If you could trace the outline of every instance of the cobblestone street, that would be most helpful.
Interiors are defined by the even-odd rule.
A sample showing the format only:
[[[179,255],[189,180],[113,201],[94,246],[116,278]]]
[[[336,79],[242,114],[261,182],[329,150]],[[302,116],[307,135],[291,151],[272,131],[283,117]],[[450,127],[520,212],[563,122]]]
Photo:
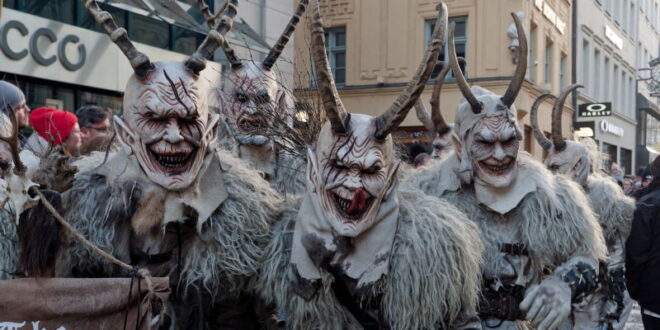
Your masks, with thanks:
[[[639,307],[636,303],[635,305],[628,320],[624,329],[627,330],[644,330],[641,318],[640,309]]]

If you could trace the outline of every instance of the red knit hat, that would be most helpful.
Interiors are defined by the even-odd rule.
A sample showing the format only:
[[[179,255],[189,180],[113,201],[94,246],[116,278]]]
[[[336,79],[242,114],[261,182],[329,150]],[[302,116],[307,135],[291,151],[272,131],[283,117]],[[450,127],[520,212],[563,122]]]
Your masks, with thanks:
[[[69,135],[78,121],[77,117],[73,114],[69,112],[45,107],[34,109],[30,114],[30,122],[33,128],[47,141],[54,143],[55,145],[59,145],[64,141],[66,141]]]

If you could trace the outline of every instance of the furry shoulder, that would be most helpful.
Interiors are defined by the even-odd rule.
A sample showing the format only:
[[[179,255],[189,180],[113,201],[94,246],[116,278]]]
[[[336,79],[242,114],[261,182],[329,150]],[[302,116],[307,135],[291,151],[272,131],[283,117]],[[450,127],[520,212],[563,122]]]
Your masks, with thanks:
[[[420,188],[424,193],[441,198],[447,191],[456,191],[460,189],[462,184],[460,179],[456,172],[459,166],[459,161],[456,154],[452,154],[447,158],[438,161],[434,161],[429,167],[418,170],[413,169],[404,172],[401,179],[404,183]]]
[[[467,218],[464,214],[444,200],[426,195],[419,188],[403,185],[398,190],[400,204],[399,227],[396,235],[392,252],[391,268],[383,304],[385,315],[393,329],[403,329],[434,328],[439,322],[443,322],[443,328],[451,328],[465,312],[476,311],[477,296],[481,285],[481,268],[483,248],[476,225]]]
[[[589,200],[592,207],[597,216],[599,221],[604,228],[604,232],[608,240],[618,234],[625,240],[629,235],[632,223],[635,206],[635,199],[625,195],[623,190],[612,178],[596,174],[589,175],[586,189]]]

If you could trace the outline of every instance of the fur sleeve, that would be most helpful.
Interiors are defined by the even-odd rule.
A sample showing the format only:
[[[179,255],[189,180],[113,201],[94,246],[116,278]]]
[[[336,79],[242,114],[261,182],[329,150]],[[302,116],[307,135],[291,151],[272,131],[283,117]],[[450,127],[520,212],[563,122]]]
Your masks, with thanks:
[[[14,213],[6,208],[0,209],[0,280],[6,280],[14,278],[14,274],[18,271],[18,242],[16,221]]]
[[[611,178],[592,174],[587,185],[589,201],[601,224],[604,228],[604,232],[608,241],[619,237],[625,241],[630,232],[635,206],[635,200],[625,195],[623,191]]]
[[[400,205],[399,227],[393,249],[389,289],[384,298],[385,313],[393,329],[410,329],[433,328],[441,322],[443,328],[453,328],[460,319],[476,315],[476,306],[479,289],[481,285],[481,268],[483,248],[476,225],[462,213],[445,201],[425,195],[421,190],[399,187]]]
[[[271,226],[276,220],[282,206],[282,198],[254,171],[247,168],[241,161],[221,150],[218,154],[223,165],[223,178],[228,194],[227,198],[204,225],[199,235],[199,239],[194,240],[186,255],[181,278],[188,284],[199,281],[206,287],[216,291],[220,285],[229,292],[237,293],[246,289],[249,278],[257,274],[269,238]]]
[[[540,167],[535,170],[538,190],[523,201],[522,215],[529,220],[522,222],[523,237],[527,239],[527,245],[545,265],[557,266],[574,257],[584,257],[594,260],[606,260],[607,250],[601,228],[593,212],[583,191],[580,186],[565,176],[553,175],[539,164],[530,165]]]
[[[65,217],[70,224],[84,237],[104,251],[124,261],[128,262],[130,258],[129,253],[130,219],[136,208],[141,193],[137,183],[127,183],[123,186],[111,186],[107,184],[105,176],[91,173],[83,173],[77,177],[71,189],[63,194]],[[73,275],[86,277],[95,276],[111,276],[116,273],[117,268],[95,253],[71,236],[68,237],[69,245],[58,267],[58,275]]]

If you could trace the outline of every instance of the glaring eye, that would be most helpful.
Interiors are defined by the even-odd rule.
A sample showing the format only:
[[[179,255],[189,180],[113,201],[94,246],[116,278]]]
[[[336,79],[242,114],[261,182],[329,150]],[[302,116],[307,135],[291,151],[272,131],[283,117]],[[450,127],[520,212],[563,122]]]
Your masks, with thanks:
[[[488,146],[493,144],[493,142],[491,141],[480,139],[479,139],[475,141],[476,143]]]
[[[374,165],[362,171],[363,173],[372,175],[373,174],[377,174],[381,169],[381,167],[377,165]]]
[[[235,94],[235,98],[240,102],[247,102],[248,100],[248,98],[246,94],[241,90],[237,90]]]
[[[256,96],[255,103],[260,104],[269,103],[270,101],[270,95],[265,91],[260,91],[258,95]]]
[[[344,163],[337,159],[334,159],[332,162],[332,163],[335,168],[343,170],[348,169],[348,168]]]
[[[514,136],[511,137],[505,141],[504,140],[504,144],[508,144],[507,145],[514,143],[516,141],[516,137]]]
[[[553,164],[549,166],[549,169],[554,172],[559,170],[560,166],[557,164]]]

